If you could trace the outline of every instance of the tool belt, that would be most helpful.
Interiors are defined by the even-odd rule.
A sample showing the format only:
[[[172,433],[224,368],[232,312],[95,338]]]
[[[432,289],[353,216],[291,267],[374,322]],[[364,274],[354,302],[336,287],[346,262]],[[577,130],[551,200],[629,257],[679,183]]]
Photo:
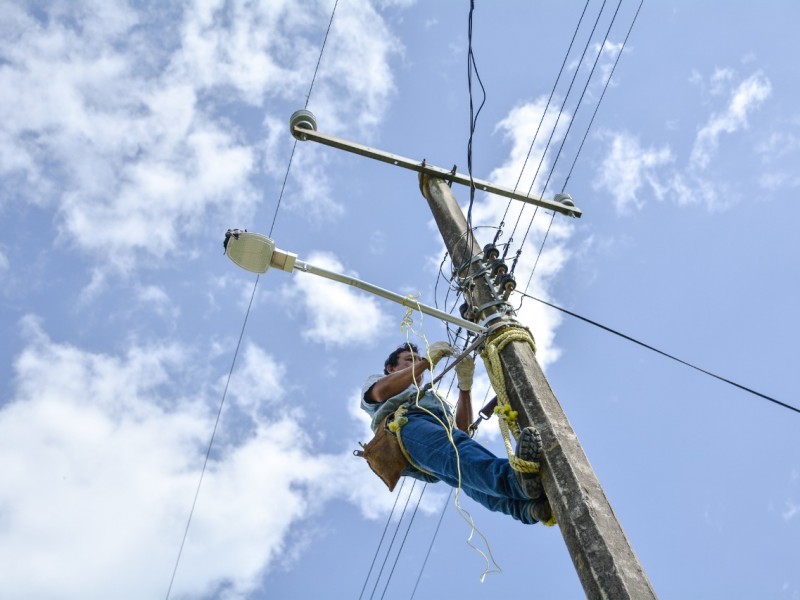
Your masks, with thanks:
[[[395,416],[390,414],[383,419],[372,440],[365,445],[360,443],[363,450],[357,450],[353,453],[364,458],[373,472],[377,474],[392,492],[409,463],[404,454],[399,441],[396,434],[389,430],[388,423]]]

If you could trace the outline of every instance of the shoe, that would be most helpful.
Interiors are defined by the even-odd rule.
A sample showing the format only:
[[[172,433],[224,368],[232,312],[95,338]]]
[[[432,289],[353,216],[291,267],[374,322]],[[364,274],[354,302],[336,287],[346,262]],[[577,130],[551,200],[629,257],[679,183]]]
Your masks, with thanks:
[[[542,443],[541,438],[537,430],[532,427],[527,427],[521,430],[515,454],[517,458],[527,461],[534,462],[539,462],[542,448]],[[518,471],[514,471],[518,481],[524,492],[528,497],[534,500],[544,497],[544,492],[540,477],[538,473],[525,473]]]
[[[548,500],[545,498],[532,502],[528,506],[528,511],[531,517],[536,521],[551,525],[554,523],[552,510]]]

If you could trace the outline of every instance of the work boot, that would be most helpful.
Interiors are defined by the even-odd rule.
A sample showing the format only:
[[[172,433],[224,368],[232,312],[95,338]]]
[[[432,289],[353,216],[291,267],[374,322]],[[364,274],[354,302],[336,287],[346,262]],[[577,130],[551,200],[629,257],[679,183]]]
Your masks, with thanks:
[[[531,517],[537,521],[545,523],[549,523],[553,518],[552,510],[548,500],[544,496],[542,499],[531,502],[528,506],[528,511]]]
[[[527,427],[521,430],[515,454],[517,458],[527,461],[534,462],[539,462],[542,448],[542,443],[541,438],[537,430],[532,427]],[[515,474],[520,485],[527,496],[534,500],[544,497],[544,492],[540,477],[538,473],[525,473],[515,470]]]

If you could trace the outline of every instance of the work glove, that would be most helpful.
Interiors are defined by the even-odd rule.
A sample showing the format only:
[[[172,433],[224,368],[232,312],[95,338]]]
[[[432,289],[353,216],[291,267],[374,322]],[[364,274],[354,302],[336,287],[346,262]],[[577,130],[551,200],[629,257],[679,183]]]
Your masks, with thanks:
[[[435,342],[429,345],[428,350],[427,358],[432,368],[445,356],[455,356],[455,349],[446,342],[444,341],[438,341],[440,342]]]
[[[466,355],[461,361],[456,364],[454,368],[457,376],[459,389],[463,391],[470,391],[473,383],[473,378],[475,367],[474,358],[470,355]]]

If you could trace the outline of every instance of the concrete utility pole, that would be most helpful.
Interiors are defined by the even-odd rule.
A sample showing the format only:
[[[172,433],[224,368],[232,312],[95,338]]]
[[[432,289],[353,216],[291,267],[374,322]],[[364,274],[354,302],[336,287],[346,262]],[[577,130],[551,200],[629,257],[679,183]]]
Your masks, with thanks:
[[[500,353],[511,407],[519,413],[520,427],[534,425],[541,434],[544,448],[541,476],[546,493],[588,599],[629,600],[655,599],[656,595],[646,575],[620,525],[575,434],[528,344],[511,341]],[[421,191],[430,207],[456,269],[462,270],[459,274],[460,278],[474,274],[483,268],[481,262],[472,260],[482,253],[451,190],[444,180],[420,173]],[[481,307],[492,303],[497,294],[483,278],[476,277],[472,286],[464,292],[469,307]],[[499,309],[496,305],[473,317],[480,321]],[[512,317],[502,316],[511,326],[515,326]]]
[[[623,600],[649,600],[657,597],[620,525],[570,425],[527,343],[511,341],[499,352],[510,403],[518,413],[521,426],[534,425],[540,432],[544,447],[541,475],[545,490],[588,599]],[[418,172],[421,191],[428,202],[461,281],[469,277],[472,283],[465,293],[472,320],[481,326],[505,321],[509,327],[520,327],[507,304],[500,298],[494,282],[475,275],[484,269],[481,251],[446,181],[474,186],[478,189],[579,218],[582,214],[567,195],[552,201],[534,197],[458,174],[455,170],[449,171],[318,132],[314,115],[303,108],[295,112],[290,119],[290,131],[298,141],[309,140]],[[268,265],[271,259],[262,257],[257,262]]]

